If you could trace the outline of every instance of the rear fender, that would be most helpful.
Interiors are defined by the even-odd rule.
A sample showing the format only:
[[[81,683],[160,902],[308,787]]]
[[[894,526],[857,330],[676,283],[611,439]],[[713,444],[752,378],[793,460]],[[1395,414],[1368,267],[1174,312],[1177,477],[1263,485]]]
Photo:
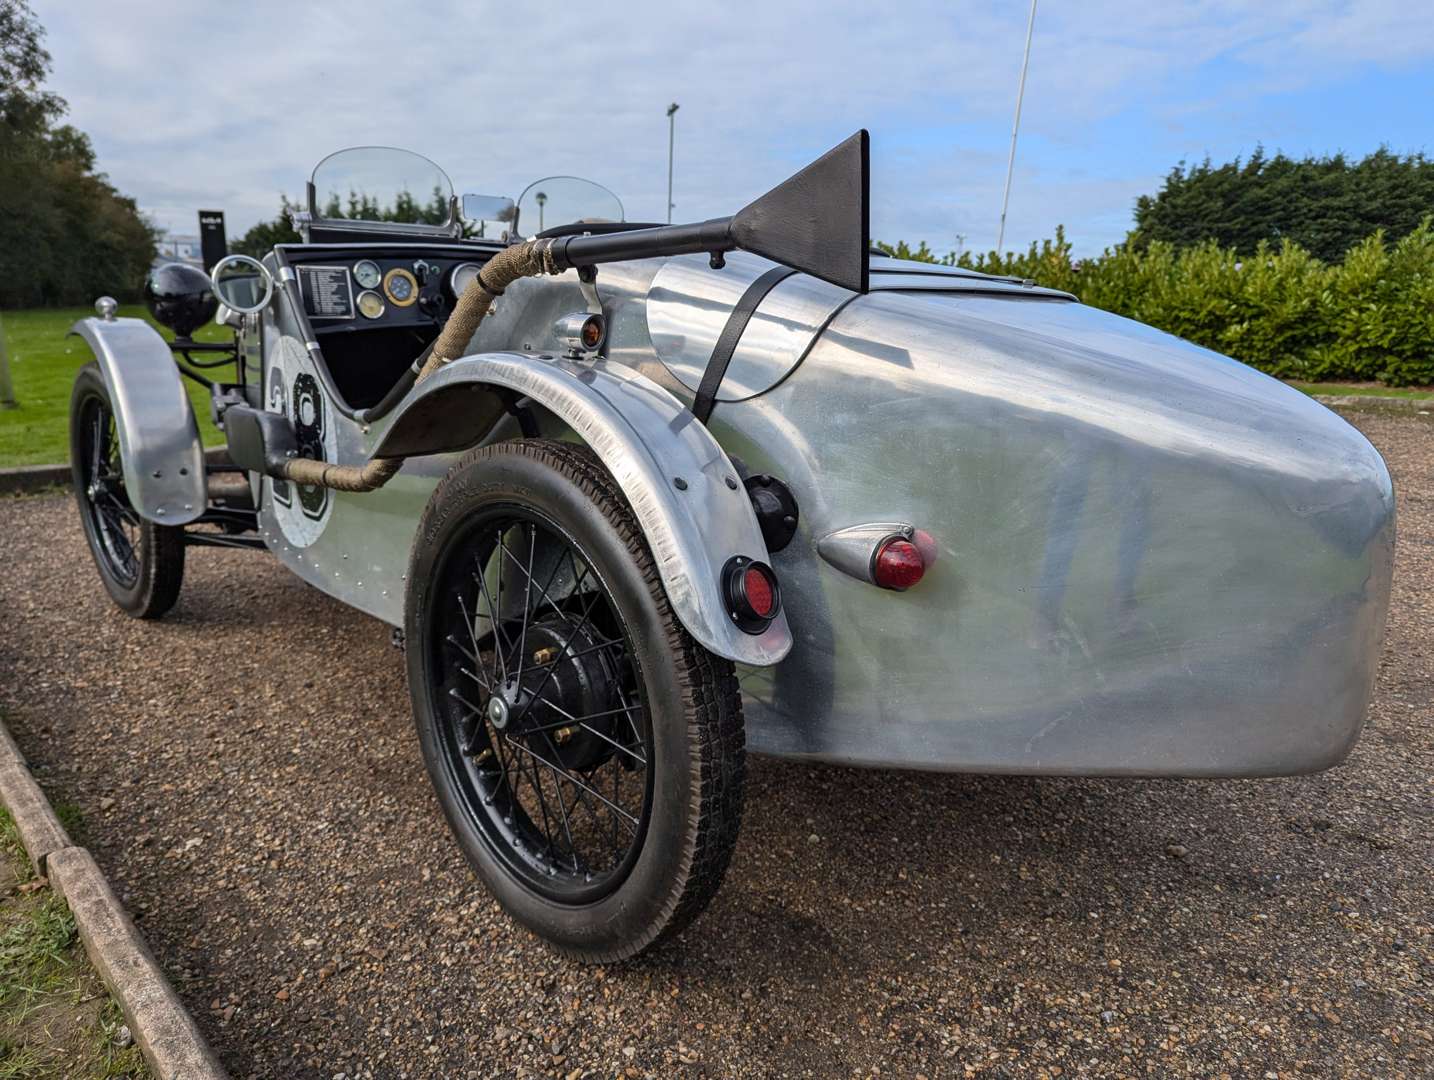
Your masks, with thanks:
[[[177,525],[195,520],[206,510],[205,465],[196,421],[178,370],[165,340],[144,320],[132,318],[103,319],[91,317],[77,321],[69,332],[84,339],[97,359],[114,411],[126,487],[132,506],[142,517],[162,524]]]
[[[671,604],[684,627],[709,651],[743,664],[766,666],[781,660],[792,646],[791,633],[783,612],[758,636],[737,628],[722,594],[722,571],[732,556],[766,559],[766,550],[751,503],[729,458],[708,431],[672,394],[625,365],[577,362],[509,353],[488,353],[456,359],[422,382],[377,435],[374,456],[411,456],[464,450],[485,440],[504,414],[504,397],[530,400],[551,412],[581,438],[614,477],[643,529]]]

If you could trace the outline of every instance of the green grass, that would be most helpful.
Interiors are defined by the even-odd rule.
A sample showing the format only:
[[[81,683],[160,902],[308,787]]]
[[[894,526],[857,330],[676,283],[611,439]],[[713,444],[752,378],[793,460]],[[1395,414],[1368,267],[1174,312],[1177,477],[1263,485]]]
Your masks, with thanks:
[[[79,319],[94,314],[91,308],[35,309],[0,313],[0,329],[8,342],[11,372],[18,409],[0,409],[0,467],[39,464],[55,464],[68,462],[68,415],[70,391],[76,371],[93,358],[83,339],[67,336],[70,326]],[[223,438],[209,420],[208,390],[189,380],[185,381],[205,446],[222,444]],[[231,339],[230,329],[210,324],[194,335],[200,341],[225,342]],[[154,324],[143,305],[120,307],[120,316],[142,317]],[[204,372],[208,376],[225,382],[234,379],[232,368],[222,367]],[[173,337],[167,330],[160,330],[165,338]]]
[[[1434,400],[1434,390],[1419,388],[1401,388],[1389,387],[1374,383],[1351,383],[1331,382],[1317,383],[1291,382],[1288,384],[1309,395],[1330,396],[1363,396],[1408,399],[1413,400]]]
[[[34,879],[11,815],[0,807],[0,1080],[61,1080],[112,1080],[150,1076],[136,1045],[118,1045],[123,1016],[83,957],[73,916],[59,896]]]

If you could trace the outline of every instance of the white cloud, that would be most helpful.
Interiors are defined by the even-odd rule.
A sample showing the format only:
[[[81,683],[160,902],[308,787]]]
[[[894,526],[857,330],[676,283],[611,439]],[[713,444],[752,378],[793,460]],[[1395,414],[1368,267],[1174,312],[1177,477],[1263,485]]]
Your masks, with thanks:
[[[90,133],[111,178],[168,226],[190,230],[198,206],[225,208],[232,233],[274,213],[280,191],[297,196],[313,163],[330,150],[355,143],[394,143],[423,152],[446,166],[459,189],[515,193],[530,179],[559,171],[590,175],[624,195],[630,217],[661,220],[665,199],[668,101],[678,100],[676,215],[685,220],[730,212],[860,126],[873,129],[875,234],[950,244],[957,231],[990,245],[994,235],[1026,10],[1022,3],[828,3],[556,5],[353,2],[321,5],[259,0],[217,6],[157,0],[119,10],[98,0],[37,1],[56,63],[52,87],[71,101],[73,122]],[[1119,239],[1134,195],[1156,184],[1172,159],[1091,170],[1097,126],[1137,104],[1168,104],[1171,84],[1186,79],[1184,94],[1204,99],[1176,125],[1218,120],[1229,99],[1218,87],[1197,87],[1201,65],[1228,60],[1253,69],[1273,85],[1303,85],[1376,58],[1412,63],[1434,55],[1432,32],[1395,4],[1094,2],[1064,5],[1048,0],[1039,13],[1008,238],[1019,245],[1065,220],[1088,248]]]

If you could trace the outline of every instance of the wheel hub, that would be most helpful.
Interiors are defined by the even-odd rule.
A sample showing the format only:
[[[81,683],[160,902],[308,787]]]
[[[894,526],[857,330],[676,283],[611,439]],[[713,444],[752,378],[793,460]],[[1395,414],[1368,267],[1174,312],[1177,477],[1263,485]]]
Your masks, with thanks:
[[[615,715],[607,715],[619,702],[616,668],[600,636],[586,626],[575,629],[568,621],[554,618],[529,625],[521,675],[514,674],[489,703],[489,716],[500,731],[497,715],[501,709],[504,724],[535,753],[558,762],[565,769],[588,770],[606,761],[614,751]]]
[[[508,726],[510,714],[509,705],[502,695],[493,695],[488,704],[488,717],[497,731],[505,731]]]

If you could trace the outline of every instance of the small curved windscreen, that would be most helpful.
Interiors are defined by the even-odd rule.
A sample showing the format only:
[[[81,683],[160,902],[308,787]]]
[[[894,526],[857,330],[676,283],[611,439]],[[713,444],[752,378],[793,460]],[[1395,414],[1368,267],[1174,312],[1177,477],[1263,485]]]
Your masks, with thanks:
[[[417,225],[440,226],[450,224],[453,192],[451,181],[440,167],[421,155],[396,148],[368,146],[341,150],[320,161],[311,177],[313,191],[311,211],[317,220],[357,220]]]
[[[529,185],[517,200],[516,235],[530,238],[555,227],[574,225],[621,222],[625,220],[623,205],[616,195],[606,188],[591,181],[569,176],[556,176],[543,179]]]

